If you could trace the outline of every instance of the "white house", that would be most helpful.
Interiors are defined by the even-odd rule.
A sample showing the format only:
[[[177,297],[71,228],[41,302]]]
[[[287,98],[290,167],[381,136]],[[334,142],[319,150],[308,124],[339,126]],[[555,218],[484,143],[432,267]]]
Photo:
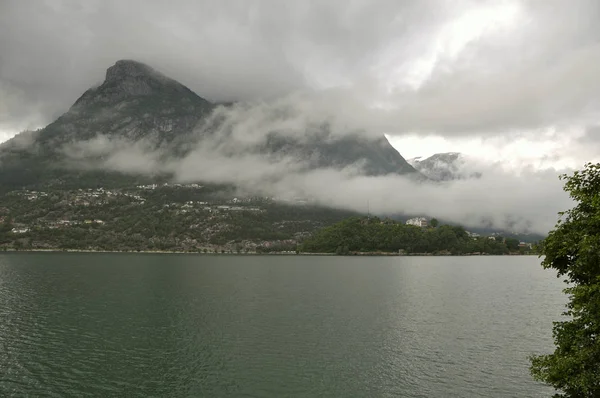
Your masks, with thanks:
[[[406,225],[412,225],[420,227],[427,227],[428,225],[428,221],[426,218],[422,217],[414,217],[416,218],[412,218],[406,221]]]

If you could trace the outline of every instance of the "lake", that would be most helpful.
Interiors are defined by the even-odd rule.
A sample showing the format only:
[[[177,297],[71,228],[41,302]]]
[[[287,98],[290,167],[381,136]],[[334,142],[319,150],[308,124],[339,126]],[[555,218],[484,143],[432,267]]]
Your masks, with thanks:
[[[551,323],[559,319],[567,299],[560,290],[565,286],[552,271],[542,270],[538,257],[359,257],[186,255],[164,254],[9,253],[0,255],[0,396],[105,397],[549,397],[552,390],[530,379],[527,355],[552,351]]]

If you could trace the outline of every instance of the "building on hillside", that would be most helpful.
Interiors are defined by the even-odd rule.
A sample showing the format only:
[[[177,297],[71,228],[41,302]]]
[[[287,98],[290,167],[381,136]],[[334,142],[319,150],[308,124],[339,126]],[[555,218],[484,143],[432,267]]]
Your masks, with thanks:
[[[412,225],[420,227],[427,227],[428,225],[428,221],[426,218],[422,217],[414,217],[416,218],[412,218],[406,221],[406,225]]]
[[[532,244],[524,242],[520,242],[518,246],[519,248],[532,249]]]

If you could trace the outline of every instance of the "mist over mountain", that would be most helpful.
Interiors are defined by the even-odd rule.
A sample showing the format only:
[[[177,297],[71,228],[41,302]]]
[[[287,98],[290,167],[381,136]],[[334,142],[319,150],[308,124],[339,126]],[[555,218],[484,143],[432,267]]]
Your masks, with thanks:
[[[429,178],[436,181],[445,181],[461,179],[480,178],[481,172],[471,169],[477,165],[464,155],[458,152],[447,152],[445,153],[437,153],[427,158],[417,157],[409,159],[408,162],[417,170]]]
[[[487,169],[480,179],[470,163],[465,163],[458,154],[439,154],[429,159],[412,161],[416,168],[410,165],[381,133],[359,129],[332,115],[330,110],[345,104],[335,104],[335,98],[325,94],[316,101],[314,94],[294,93],[268,101],[213,103],[199,96],[182,84],[139,62],[122,59],[109,68],[102,83],[85,91],[66,112],[45,128],[21,133],[0,146],[0,189],[5,192],[17,189],[73,189],[91,187],[122,187],[158,182],[217,184],[234,188],[238,194],[274,197],[283,200],[308,199],[316,205],[356,212],[365,212],[368,204],[374,214],[428,215],[468,226],[490,226],[512,230],[545,232],[549,226],[547,211],[534,196],[527,194],[526,203],[520,195],[507,197],[502,186],[536,182],[539,200],[558,188],[559,182],[554,172],[532,172],[528,178],[518,180],[496,168]]]
[[[18,135],[1,146],[0,183],[14,187],[55,182],[61,178],[61,171],[67,179],[74,172],[82,169],[121,172],[129,175],[150,176],[162,175],[177,179],[202,181],[206,179],[205,163],[194,166],[192,161],[217,155],[234,161],[240,157],[255,156],[272,163],[283,163],[298,171],[329,168],[337,170],[352,168],[364,175],[375,175],[417,173],[382,135],[378,138],[365,137],[356,130],[334,135],[326,120],[317,120],[296,126],[289,125],[290,116],[285,109],[262,115],[259,125],[252,125],[247,103],[216,105],[199,96],[183,85],[142,63],[130,60],[120,60],[108,69],[103,83],[86,91],[65,114],[43,129]],[[48,179],[48,170],[52,171],[52,180]],[[20,174],[19,181],[15,181],[14,174]]]

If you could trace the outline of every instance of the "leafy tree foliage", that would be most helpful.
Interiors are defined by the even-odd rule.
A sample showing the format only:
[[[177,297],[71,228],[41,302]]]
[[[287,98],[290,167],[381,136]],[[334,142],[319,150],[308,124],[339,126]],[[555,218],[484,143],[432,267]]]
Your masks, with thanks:
[[[555,228],[544,241],[541,246],[542,254],[546,256],[541,264],[546,268],[555,269],[559,277],[564,277],[570,286],[564,290],[570,297],[565,314],[570,320],[555,322],[553,332],[556,348],[553,354],[531,357],[531,371],[534,378],[553,386],[558,392],[554,397],[600,397],[600,164],[586,164],[583,170],[575,172],[572,176],[561,176],[566,182],[564,188],[576,203],[574,208],[563,213]]]
[[[519,250],[519,240],[514,238],[506,238],[505,243],[509,251],[515,251]]]

